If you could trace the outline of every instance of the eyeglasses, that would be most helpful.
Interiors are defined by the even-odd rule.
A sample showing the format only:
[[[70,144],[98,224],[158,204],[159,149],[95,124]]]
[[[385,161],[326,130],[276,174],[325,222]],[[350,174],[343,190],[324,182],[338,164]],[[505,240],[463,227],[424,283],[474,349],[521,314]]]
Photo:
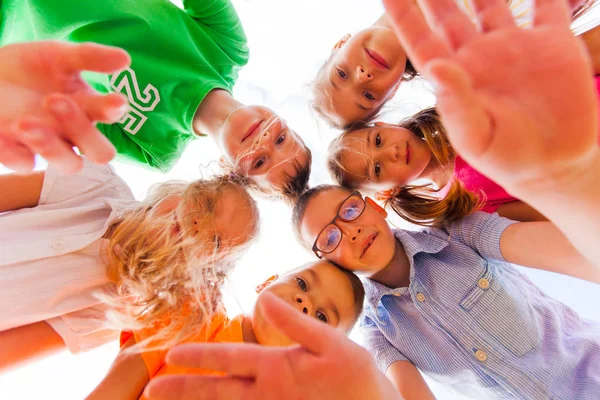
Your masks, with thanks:
[[[359,191],[354,191],[341,204],[334,219],[328,224],[322,230],[317,237],[312,247],[312,250],[318,258],[322,258],[323,254],[329,254],[335,251],[341,242],[343,234],[340,228],[335,224],[338,219],[346,222],[350,222],[359,218],[365,210],[365,201]]]

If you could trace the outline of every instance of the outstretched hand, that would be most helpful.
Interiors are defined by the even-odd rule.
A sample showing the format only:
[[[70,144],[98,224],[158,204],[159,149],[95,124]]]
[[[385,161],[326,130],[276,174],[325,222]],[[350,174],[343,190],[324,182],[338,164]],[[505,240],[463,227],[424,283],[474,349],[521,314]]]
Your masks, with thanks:
[[[377,370],[375,363],[368,352],[332,328],[297,311],[272,294],[264,293],[259,300],[259,306],[267,320],[300,345],[291,347],[270,347],[251,344],[194,344],[177,346],[169,354],[166,362],[177,365],[221,371],[227,374],[223,377],[188,375],[163,377],[152,380],[146,391],[146,396],[154,400],[182,400],[195,399],[225,400],[234,399],[287,400],[326,399],[330,400],[373,399],[393,400],[399,396],[387,378]]]
[[[81,77],[81,71],[112,73],[127,67],[130,62],[129,55],[123,50],[92,43],[76,44],[54,41],[13,44],[0,48],[0,163],[10,168],[23,172],[33,169],[35,154],[39,154],[49,162],[56,165],[65,172],[76,172],[82,165],[82,161],[72,148],[76,145],[91,161],[105,164],[115,156],[114,146],[96,129],[95,122],[113,123],[119,120],[127,110],[127,100],[120,94],[101,95],[91,88]]]
[[[573,179],[590,167],[598,152],[598,107],[592,79],[592,70],[583,45],[571,32],[568,8],[565,0],[537,0],[532,28],[525,30],[516,27],[505,0],[472,0],[480,23],[475,27],[451,0],[384,0],[387,11],[394,23],[396,32],[411,61],[434,86],[438,97],[438,107],[453,147],[471,165],[504,187],[515,196],[525,199],[530,191],[551,190]]]

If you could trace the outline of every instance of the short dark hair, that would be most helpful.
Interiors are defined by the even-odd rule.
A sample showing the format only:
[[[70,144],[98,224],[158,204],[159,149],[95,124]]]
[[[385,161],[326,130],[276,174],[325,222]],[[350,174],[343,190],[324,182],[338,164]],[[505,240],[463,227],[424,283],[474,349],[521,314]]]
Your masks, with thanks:
[[[304,143],[300,137],[297,138],[301,141],[308,158],[305,165],[300,164],[297,160],[293,160],[295,171],[295,176],[286,176],[287,179],[280,192],[282,197],[288,201],[292,202],[308,190],[308,184],[311,172],[312,160],[312,152]]]

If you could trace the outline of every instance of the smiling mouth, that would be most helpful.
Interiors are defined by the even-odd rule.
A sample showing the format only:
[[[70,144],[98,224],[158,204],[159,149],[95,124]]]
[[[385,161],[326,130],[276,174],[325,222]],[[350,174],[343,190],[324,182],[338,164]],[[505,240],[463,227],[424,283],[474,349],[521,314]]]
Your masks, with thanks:
[[[365,51],[368,57],[372,64],[381,69],[390,69],[389,65],[388,64],[384,58],[377,53],[371,50],[367,49],[365,49]]]
[[[251,126],[250,127],[241,141],[242,143],[249,138],[250,138],[256,135],[256,134],[259,130],[260,125],[265,121],[263,120],[261,120],[255,123]]]
[[[378,233],[375,233],[368,238],[363,247],[363,250],[360,257],[362,258],[364,255],[374,242],[378,235]]]

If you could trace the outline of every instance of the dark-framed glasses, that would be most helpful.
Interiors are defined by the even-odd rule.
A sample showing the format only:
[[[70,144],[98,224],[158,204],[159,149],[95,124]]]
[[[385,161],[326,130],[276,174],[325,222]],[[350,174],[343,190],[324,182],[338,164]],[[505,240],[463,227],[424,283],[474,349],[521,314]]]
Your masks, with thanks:
[[[350,222],[359,218],[365,210],[365,201],[359,191],[353,191],[341,204],[334,219],[323,228],[317,237],[312,247],[312,250],[318,258],[322,258],[324,254],[329,254],[335,251],[341,242],[343,235],[342,230],[335,224],[338,219],[346,222]]]

